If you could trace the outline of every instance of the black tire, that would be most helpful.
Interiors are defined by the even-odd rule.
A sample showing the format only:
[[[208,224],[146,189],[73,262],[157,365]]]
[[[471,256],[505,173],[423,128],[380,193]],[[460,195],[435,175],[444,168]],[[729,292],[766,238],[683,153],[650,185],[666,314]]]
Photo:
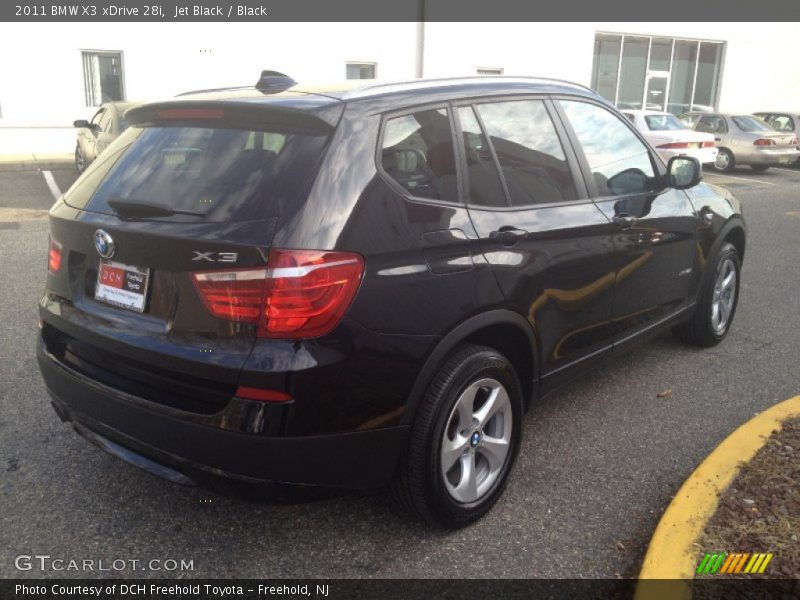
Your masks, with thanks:
[[[695,312],[690,320],[676,327],[673,331],[682,340],[691,344],[703,347],[711,347],[721,342],[727,334],[732,324],[738,302],[741,277],[740,276],[741,265],[738,251],[731,243],[723,243],[712,268],[708,268],[702,279],[697,295]],[[724,326],[721,330],[715,328],[712,317],[715,298],[715,288],[720,272],[727,261],[731,262],[736,276],[731,307]]]
[[[730,172],[734,170],[736,166],[736,162],[733,153],[729,150],[725,148],[719,148],[718,156],[714,163],[713,162],[714,169],[720,172]],[[727,157],[727,161],[720,167],[720,161],[722,156]]]
[[[450,529],[460,528],[475,522],[489,511],[503,492],[519,448],[522,422],[522,391],[516,372],[508,359],[492,348],[470,344],[466,344],[457,348],[431,381],[417,410],[408,445],[402,456],[392,487],[393,494],[398,502],[410,513],[434,526]],[[441,455],[446,427],[459,420],[456,404],[459,399],[466,396],[479,380],[490,380],[503,386],[510,401],[510,436],[507,453],[493,481],[476,501],[469,503],[458,502],[448,489],[441,465]],[[469,440],[453,466],[460,468],[469,451],[473,453],[473,465],[479,465],[480,446],[473,446],[472,435],[459,438]],[[476,394],[474,406],[481,407],[480,399]],[[484,475],[492,470],[487,460]],[[495,426],[490,419],[486,427]],[[481,428],[478,439],[484,435]],[[478,385],[478,395],[483,390]],[[503,427],[507,424],[503,416]]]
[[[770,165],[751,165],[751,169],[754,171],[759,172],[763,172],[767,171],[770,167]]]
[[[74,157],[75,157],[75,163],[76,171],[80,174],[84,172],[86,168],[86,160],[82,150],[79,143],[76,146]]]

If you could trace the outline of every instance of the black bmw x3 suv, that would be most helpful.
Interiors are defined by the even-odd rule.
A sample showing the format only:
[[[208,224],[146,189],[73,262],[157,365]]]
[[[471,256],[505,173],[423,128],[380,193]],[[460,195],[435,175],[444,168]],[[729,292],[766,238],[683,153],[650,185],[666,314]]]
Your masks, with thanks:
[[[363,489],[390,486],[401,504],[423,519],[446,528],[464,526],[485,514],[502,493],[519,447],[527,406],[606,358],[669,327],[694,345],[713,346],[729,332],[737,302],[746,231],[739,204],[728,192],[701,182],[701,167],[693,158],[675,157],[666,166],[623,116],[591,90],[562,81],[526,78],[471,78],[322,88],[303,86],[280,74],[266,71],[256,87],[200,92],[134,108],[125,113],[131,127],[92,165],[50,211],[49,274],[40,307],[39,365],[58,415],[102,448],[164,477],[186,483],[224,477],[251,482]]]

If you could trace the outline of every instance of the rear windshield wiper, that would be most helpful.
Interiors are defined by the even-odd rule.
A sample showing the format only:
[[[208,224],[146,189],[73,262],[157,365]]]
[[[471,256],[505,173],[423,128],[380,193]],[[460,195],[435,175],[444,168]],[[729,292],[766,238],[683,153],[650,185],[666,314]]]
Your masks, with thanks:
[[[126,199],[119,199],[113,198],[106,201],[107,203],[119,216],[140,217],[154,217],[178,215],[184,215],[204,217],[206,213],[176,209],[160,203]]]

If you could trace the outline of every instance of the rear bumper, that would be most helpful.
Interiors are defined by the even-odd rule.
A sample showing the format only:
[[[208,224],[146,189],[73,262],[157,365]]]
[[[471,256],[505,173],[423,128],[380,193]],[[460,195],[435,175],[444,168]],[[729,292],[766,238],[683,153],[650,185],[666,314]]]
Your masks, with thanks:
[[[794,148],[751,150],[745,153],[735,153],[736,159],[738,163],[761,165],[793,164],[800,159],[800,149]]]
[[[226,411],[234,411],[229,420],[240,420],[242,410],[260,411],[264,403],[241,401],[217,414],[217,426],[192,419],[193,415],[171,410],[169,414],[146,401],[115,390],[63,365],[48,352],[40,337],[37,349],[37,359],[49,393],[60,416],[72,422],[80,433],[108,451],[137,465],[136,457],[145,458],[137,464],[153,472],[158,470],[154,465],[167,466],[162,475],[177,482],[181,479],[169,475],[170,469],[195,481],[205,474],[258,483],[280,483],[354,489],[368,489],[384,486],[390,482],[408,434],[408,427],[399,426],[360,431],[296,437],[285,437],[226,429]]]

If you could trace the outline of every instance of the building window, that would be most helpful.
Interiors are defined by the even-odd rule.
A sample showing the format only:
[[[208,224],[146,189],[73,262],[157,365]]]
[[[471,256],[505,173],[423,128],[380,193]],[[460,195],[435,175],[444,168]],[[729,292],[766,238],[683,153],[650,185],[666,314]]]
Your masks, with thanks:
[[[592,72],[592,87],[601,95],[622,109],[644,109],[670,112],[677,115],[693,110],[712,111],[717,109],[724,43],[720,42],[620,34],[597,33],[595,39],[594,58]]]
[[[477,74],[479,75],[492,76],[503,75],[504,69],[502,68],[482,68],[478,67],[477,70]]]
[[[84,51],[82,54],[85,96],[86,107],[95,107],[107,102],[125,100],[124,90],[122,58],[122,52],[106,51]]]
[[[377,63],[346,63],[346,79],[376,79]]]

